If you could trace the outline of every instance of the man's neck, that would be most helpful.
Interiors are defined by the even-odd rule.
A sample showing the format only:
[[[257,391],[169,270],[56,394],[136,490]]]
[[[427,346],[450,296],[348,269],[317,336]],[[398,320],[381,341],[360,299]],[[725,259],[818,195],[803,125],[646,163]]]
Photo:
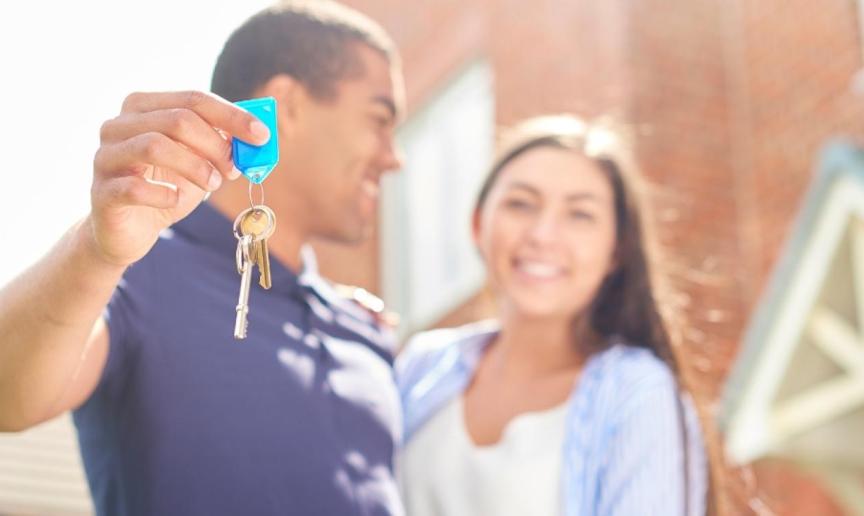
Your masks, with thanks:
[[[273,235],[267,242],[271,259],[277,260],[297,273],[303,268],[300,253],[302,247],[306,241],[306,234],[300,226],[296,217],[292,217],[285,213],[280,213],[278,205],[268,205],[276,214],[277,226]],[[241,178],[224,184],[222,188],[212,194],[208,200],[209,204],[232,221],[244,210],[249,208],[248,184],[245,179]]]

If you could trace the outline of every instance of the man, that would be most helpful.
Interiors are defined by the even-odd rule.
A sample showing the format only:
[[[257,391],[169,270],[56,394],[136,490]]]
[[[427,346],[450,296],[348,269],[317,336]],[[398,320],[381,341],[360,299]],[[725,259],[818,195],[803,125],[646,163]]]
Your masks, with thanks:
[[[392,43],[377,25],[354,11],[328,2],[314,0],[282,4],[252,17],[229,38],[215,68],[212,84],[213,93],[134,93],[127,98],[118,117],[104,123],[94,163],[91,213],[63,237],[48,255],[0,292],[0,429],[16,432],[73,409],[84,461],[98,514],[227,514],[401,514],[392,461],[401,422],[391,371],[390,341],[371,313],[339,297],[316,273],[313,260],[301,249],[310,236],[351,243],[363,240],[375,215],[379,176],[400,166],[393,145],[393,130],[402,105],[401,77]],[[236,271],[232,220],[249,205],[246,179],[236,180],[230,154],[230,135],[260,145],[270,137],[266,128],[229,101],[273,95],[278,103],[280,163],[266,181],[267,202],[277,215],[277,231],[269,241],[273,288],[267,292],[252,284],[248,339],[235,342],[232,332],[240,278]]]

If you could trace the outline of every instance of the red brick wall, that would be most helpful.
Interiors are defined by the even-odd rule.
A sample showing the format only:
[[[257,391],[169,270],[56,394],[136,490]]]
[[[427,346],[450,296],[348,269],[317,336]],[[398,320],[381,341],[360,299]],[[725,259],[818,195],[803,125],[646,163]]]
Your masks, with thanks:
[[[740,286],[743,281],[739,259],[741,252],[738,236],[739,210],[729,114],[732,101],[727,73],[724,7],[720,2],[700,0],[673,3],[665,0],[632,1],[628,19],[629,65],[632,71],[633,85],[629,115],[638,132],[635,141],[635,154],[644,174],[655,189],[651,196],[653,220],[660,244],[658,261],[673,293],[666,303],[680,312],[681,335],[685,343],[683,362],[693,368],[690,385],[703,401],[719,399],[724,379],[735,353],[744,315],[741,305]],[[739,495],[734,473],[721,475],[718,482],[724,494],[735,493],[736,509],[723,505],[724,511],[741,512],[748,494]],[[717,414],[709,411],[705,416],[712,420]]]
[[[851,94],[850,79],[861,66],[861,53],[855,1],[849,0],[824,0],[817,2],[798,0],[749,0],[742,9],[741,20],[747,49],[743,65],[750,93],[750,134],[752,141],[752,174],[748,179],[753,195],[750,221],[758,227],[754,268],[760,284],[771,270],[803,193],[811,179],[813,158],[827,137],[840,134],[864,135],[864,98]]]
[[[746,283],[742,284],[743,306],[746,310],[753,306],[773,269],[811,179],[820,147],[831,137],[846,135],[860,137],[864,132],[864,98],[851,93],[851,78],[862,65],[856,2],[849,0],[825,0],[818,2],[795,0],[746,0],[738,7],[734,30],[744,43],[738,45],[734,71],[746,99],[737,110],[739,132],[736,136],[741,166],[737,171],[741,204],[741,237],[746,259]],[[755,469],[764,498],[780,514],[843,514],[823,492],[818,492],[814,479],[795,472],[781,461],[767,461],[756,465]]]
[[[624,32],[625,2],[608,2],[536,0],[529,3],[519,0],[502,0],[490,3],[491,31],[490,56],[496,75],[496,94],[498,121],[505,125],[532,115],[560,112],[571,112],[585,116],[614,113],[622,114],[628,101],[630,82],[627,78],[628,70],[625,64]]]
[[[717,380],[724,375],[742,327],[740,249],[738,238],[739,210],[735,172],[732,166],[733,148],[729,118],[730,104],[729,86],[726,74],[726,48],[724,44],[724,14],[718,2],[700,0],[675,3],[674,10],[666,0],[643,0],[631,3],[629,22],[629,60],[634,84],[629,117],[640,132],[635,141],[636,156],[645,176],[655,188],[652,198],[656,231],[661,244],[659,251],[673,290],[680,294],[680,303],[689,325],[700,331],[688,332],[690,343],[713,360]],[[713,381],[713,387],[719,388],[719,381]]]
[[[666,270],[685,320],[685,348],[697,374],[697,391],[710,400],[718,400],[749,316],[772,269],[810,178],[820,145],[836,134],[864,135],[864,98],[850,94],[849,81],[861,64],[856,8],[854,0],[608,0],[598,1],[578,0],[351,0],[345,1],[378,19],[395,38],[404,58],[409,109],[415,109],[458,69],[474,57],[485,56],[494,66],[498,124],[506,124],[537,113],[568,111],[584,115],[613,114],[629,123],[635,134],[634,150],[644,174],[655,186],[650,197]],[[806,507],[809,514],[839,514],[813,479],[792,473],[783,463],[773,462],[726,474],[720,483],[730,494],[729,514],[755,514],[761,501],[747,484],[764,485],[765,499],[783,514],[804,514],[793,509]],[[379,291],[377,243],[375,239],[359,251],[330,248],[321,251],[322,269],[337,279]],[[494,302],[487,292],[445,317],[441,324],[457,324],[491,314]]]
[[[685,298],[686,342],[692,364],[697,365],[696,387],[711,399],[718,399],[747,320],[773,266],[810,177],[819,146],[832,134],[864,132],[862,102],[849,94],[849,79],[861,64],[854,1],[786,2],[701,0],[685,2],[646,0],[632,3],[629,34],[633,91],[630,118],[647,132],[636,140],[637,155],[646,175],[662,188],[656,199],[664,252],[670,257],[672,285]],[[821,508],[809,514],[838,514],[811,478],[792,474],[779,463],[755,467],[757,486],[775,486],[782,477],[785,489],[748,488],[744,485],[748,472],[734,471],[721,482],[733,500],[735,514],[761,502],[754,498],[764,492],[771,505],[789,515],[793,507]]]

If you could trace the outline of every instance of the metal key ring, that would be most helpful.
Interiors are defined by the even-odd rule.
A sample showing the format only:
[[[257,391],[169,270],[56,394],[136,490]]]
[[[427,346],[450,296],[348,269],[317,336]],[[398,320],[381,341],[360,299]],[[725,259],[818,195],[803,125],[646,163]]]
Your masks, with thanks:
[[[268,238],[275,232],[276,220],[275,214],[272,209],[262,204],[263,205],[255,205],[241,212],[235,219],[233,226],[233,231],[235,238],[239,239],[245,236],[250,236],[252,239],[252,243]],[[264,230],[258,234],[251,235],[246,235],[240,232],[240,226],[245,217],[252,211],[255,210],[264,213],[267,218],[268,224]]]
[[[257,184],[260,188],[260,203],[255,203],[253,199],[253,188],[256,184],[251,181],[249,181],[248,195],[251,208],[260,205],[264,205],[264,189],[263,184]]]
[[[237,246],[235,256],[236,264],[238,273],[242,275],[245,271],[251,261],[250,250],[253,240],[251,235],[243,235],[240,239],[240,244]]]

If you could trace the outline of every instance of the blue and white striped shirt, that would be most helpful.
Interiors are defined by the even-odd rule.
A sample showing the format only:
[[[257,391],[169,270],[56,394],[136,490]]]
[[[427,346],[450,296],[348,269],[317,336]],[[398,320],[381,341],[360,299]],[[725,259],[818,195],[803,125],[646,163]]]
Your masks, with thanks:
[[[670,369],[647,349],[616,343],[608,349],[592,356],[586,364],[568,401],[567,430],[563,447],[562,494],[562,513],[567,516],[704,515],[707,480],[705,453],[699,424],[691,402],[685,397],[678,403],[676,383]],[[484,349],[498,331],[497,324],[486,322],[460,328],[430,331],[414,337],[397,360],[396,366],[405,422],[405,443],[433,415],[468,386]],[[684,407],[687,449],[686,453],[680,407]]]

